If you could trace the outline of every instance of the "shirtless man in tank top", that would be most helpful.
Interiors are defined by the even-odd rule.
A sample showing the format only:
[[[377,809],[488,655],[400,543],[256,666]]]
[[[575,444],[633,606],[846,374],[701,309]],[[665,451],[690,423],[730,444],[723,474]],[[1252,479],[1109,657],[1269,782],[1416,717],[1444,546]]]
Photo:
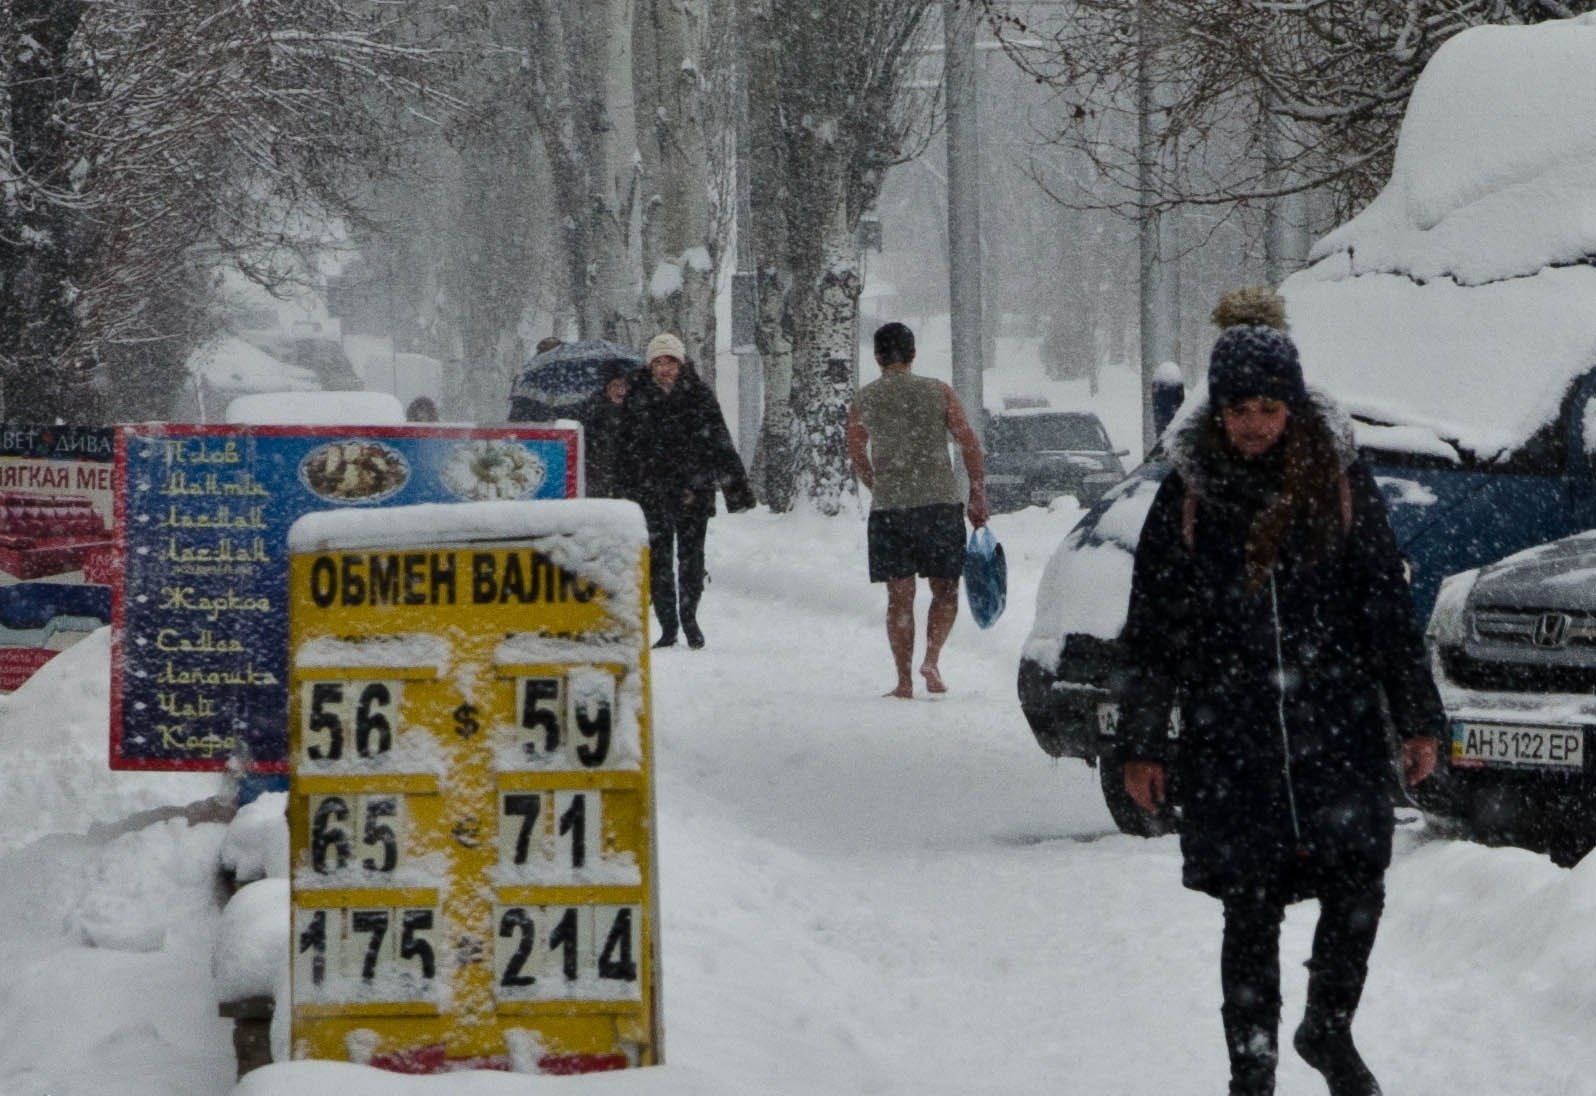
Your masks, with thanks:
[[[917,575],[928,579],[932,598],[927,618],[925,655],[919,671],[930,693],[947,692],[938,667],[939,654],[956,618],[965,547],[965,515],[976,528],[988,521],[982,448],[953,389],[944,382],[911,374],[916,345],[910,328],[894,321],[875,331],[874,350],[882,376],[857,392],[849,413],[847,434],[850,457],[859,481],[872,493],[868,530],[869,580],[887,584],[886,631],[898,678],[888,697],[913,698],[911,667],[915,633],[914,602]],[[967,509],[960,499],[947,444],[949,436],[959,445],[970,484]]]

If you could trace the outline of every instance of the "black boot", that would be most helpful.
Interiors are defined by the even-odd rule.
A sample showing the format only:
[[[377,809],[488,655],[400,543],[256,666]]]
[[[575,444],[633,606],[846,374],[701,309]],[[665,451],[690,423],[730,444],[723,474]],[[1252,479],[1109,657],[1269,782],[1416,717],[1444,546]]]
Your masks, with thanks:
[[[654,648],[666,648],[674,646],[677,641],[677,634],[675,629],[671,629],[663,632],[659,638],[653,645]]]
[[[683,619],[682,629],[687,641],[688,646],[693,649],[702,649],[705,645],[705,636],[695,621]]]
[[[1351,1024],[1362,990],[1362,980],[1335,979],[1323,973],[1311,971],[1308,986],[1308,1000],[1304,1018],[1294,1034],[1293,1045],[1300,1057],[1325,1077],[1330,1096],[1381,1096],[1381,1088],[1355,1047],[1351,1033]]]
[[[1229,1096],[1274,1096],[1278,1055],[1278,1007],[1239,1007],[1227,1005],[1221,1008],[1231,1069]]]

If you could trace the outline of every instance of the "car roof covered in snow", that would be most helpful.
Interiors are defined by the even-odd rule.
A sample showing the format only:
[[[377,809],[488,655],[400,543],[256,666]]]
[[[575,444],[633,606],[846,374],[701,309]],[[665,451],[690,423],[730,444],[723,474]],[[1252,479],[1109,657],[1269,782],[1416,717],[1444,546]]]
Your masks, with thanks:
[[[1475,28],[1451,38],[1431,60],[1414,89],[1400,135],[1391,180],[1369,207],[1314,246],[1314,265],[1288,279],[1281,288],[1309,380],[1336,394],[1359,416],[1420,428],[1485,458],[1516,446],[1556,415],[1570,381],[1596,364],[1596,152],[1596,16],[1527,26]]]

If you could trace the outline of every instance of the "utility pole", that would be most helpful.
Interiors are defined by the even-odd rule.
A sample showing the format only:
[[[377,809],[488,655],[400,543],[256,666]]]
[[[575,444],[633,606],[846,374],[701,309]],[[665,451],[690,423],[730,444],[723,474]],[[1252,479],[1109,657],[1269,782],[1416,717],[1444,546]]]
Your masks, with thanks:
[[[1300,189],[1271,198],[1266,208],[1264,235],[1266,281],[1276,287],[1290,274],[1305,264],[1310,245],[1308,230],[1309,215],[1307,192]],[[1289,149],[1288,123],[1273,111],[1269,91],[1263,93],[1267,183],[1279,191],[1298,179],[1287,165]]]
[[[948,185],[949,279],[952,385],[978,435],[984,434],[982,363],[985,342],[981,277],[980,216],[980,158],[977,115],[976,14],[973,6],[953,0],[943,0],[945,93]]]
[[[1159,110],[1153,74],[1156,41],[1146,2],[1138,3],[1137,119],[1138,131],[1138,186],[1142,207],[1139,214],[1140,369],[1142,397],[1142,453],[1150,451],[1157,439],[1153,395],[1159,368],[1165,361],[1179,361],[1178,221],[1174,213],[1161,213],[1156,206],[1158,144],[1153,115]]]
[[[736,63],[735,88],[735,196],[734,229],[736,247],[732,302],[732,349],[738,360],[737,447],[745,467],[752,467],[763,411],[763,377],[761,360],[755,345],[758,304],[750,192],[751,159],[750,154],[748,95],[746,62],[740,58]]]

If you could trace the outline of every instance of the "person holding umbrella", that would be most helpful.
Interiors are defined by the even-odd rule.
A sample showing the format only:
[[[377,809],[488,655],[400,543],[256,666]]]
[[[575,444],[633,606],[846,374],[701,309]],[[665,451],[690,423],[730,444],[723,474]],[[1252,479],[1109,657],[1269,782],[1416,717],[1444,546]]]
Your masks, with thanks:
[[[616,488],[619,495],[637,502],[644,511],[650,546],[650,594],[661,633],[654,647],[673,647],[680,631],[692,649],[702,648],[706,642],[697,614],[705,583],[705,544],[709,518],[716,512],[715,491],[723,489],[731,513],[749,509],[755,504],[753,492],[713,391],[698,376],[678,335],[663,333],[650,340],[645,353],[646,368],[631,376],[624,404],[625,415],[616,454]]]

